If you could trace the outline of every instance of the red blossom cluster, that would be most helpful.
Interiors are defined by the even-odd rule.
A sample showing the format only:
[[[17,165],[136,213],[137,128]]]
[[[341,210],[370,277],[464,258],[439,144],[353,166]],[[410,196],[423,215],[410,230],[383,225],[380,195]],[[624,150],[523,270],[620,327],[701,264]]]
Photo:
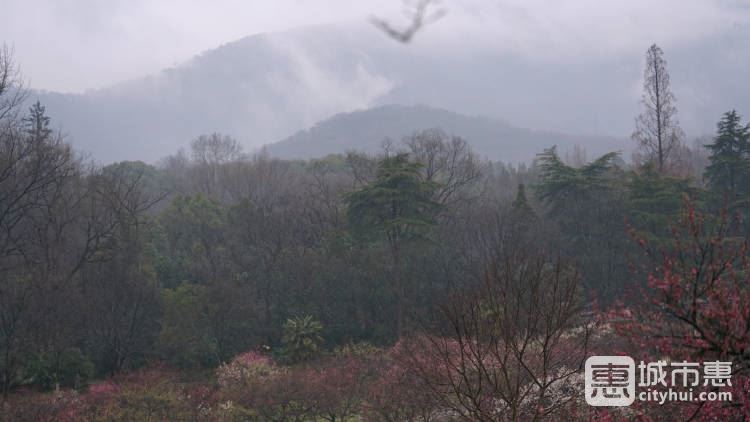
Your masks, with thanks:
[[[739,230],[740,225],[725,212],[717,216],[697,211],[693,203],[687,200],[685,210],[665,247],[653,248],[644,239],[637,239],[653,265],[645,270],[647,283],[638,290],[639,295],[626,306],[621,304],[604,316],[605,320],[625,342],[625,349],[617,351],[647,360],[668,359],[675,361],[705,362],[718,360],[732,362],[733,367],[731,392],[734,399],[730,402],[679,403],[661,407],[641,406],[642,417],[653,421],[664,415],[695,420],[747,420],[750,415],[750,307],[750,242]]]

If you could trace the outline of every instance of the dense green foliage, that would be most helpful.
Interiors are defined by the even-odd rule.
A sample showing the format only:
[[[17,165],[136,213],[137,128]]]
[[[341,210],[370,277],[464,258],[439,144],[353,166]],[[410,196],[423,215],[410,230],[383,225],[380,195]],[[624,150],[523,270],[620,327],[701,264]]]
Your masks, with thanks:
[[[705,171],[705,176],[712,187],[717,191],[729,195],[729,200],[733,203],[746,202],[750,193],[750,124],[743,126],[737,111],[733,110],[724,114],[717,125],[717,135],[713,143],[705,146],[711,153],[709,158],[710,162]]]
[[[287,320],[283,327],[282,346],[282,351],[284,359],[290,363],[297,363],[309,361],[321,355],[323,340],[322,334],[323,328],[322,324],[309,315],[303,317],[296,317]]]

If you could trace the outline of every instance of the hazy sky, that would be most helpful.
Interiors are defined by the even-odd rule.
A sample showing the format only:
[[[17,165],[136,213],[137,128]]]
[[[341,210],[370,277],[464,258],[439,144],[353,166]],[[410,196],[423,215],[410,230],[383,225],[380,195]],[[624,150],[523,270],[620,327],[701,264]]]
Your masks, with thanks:
[[[289,29],[297,26],[344,21],[361,21],[364,26],[368,15],[377,14],[397,18],[401,0],[223,0],[201,1],[177,0],[4,0],[0,27],[0,41],[11,46],[27,80],[35,88],[72,92],[102,87],[112,83],[154,72],[185,60],[202,51],[251,34]],[[600,55],[635,49],[639,51],[655,39],[664,45],[702,38],[731,25],[748,25],[750,21],[750,0],[442,0],[449,14],[421,36],[416,42],[450,47],[465,46],[469,39],[472,45],[513,51],[540,58],[574,60],[578,54]]]

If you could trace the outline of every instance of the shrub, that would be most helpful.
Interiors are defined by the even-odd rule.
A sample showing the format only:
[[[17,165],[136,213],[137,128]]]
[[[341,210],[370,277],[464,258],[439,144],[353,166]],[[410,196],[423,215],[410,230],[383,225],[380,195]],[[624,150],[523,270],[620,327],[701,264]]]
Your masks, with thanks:
[[[250,351],[237,356],[230,362],[219,366],[216,371],[217,380],[220,386],[225,387],[247,386],[257,382],[267,381],[277,375],[281,372],[270,358],[254,351]]]
[[[51,394],[47,393],[27,392],[11,396],[7,401],[0,403],[0,421],[5,422],[34,422],[73,421],[74,419],[67,417],[67,411],[70,403],[76,399],[73,394],[69,393]]]
[[[94,365],[78,348],[69,348],[58,354],[35,354],[27,358],[24,370],[24,383],[41,387],[45,390],[51,390],[57,387],[79,388],[85,386],[88,380],[94,375]]]
[[[178,374],[160,367],[152,367],[113,378],[108,381],[92,385],[88,391],[70,402],[63,417],[54,420],[73,421],[131,421],[150,420],[154,421],[179,420],[211,420],[214,403],[213,388],[206,386],[185,385],[178,379]]]
[[[349,343],[339,346],[334,349],[334,355],[338,357],[371,357],[383,352],[381,349],[366,342],[360,342],[356,343]]]

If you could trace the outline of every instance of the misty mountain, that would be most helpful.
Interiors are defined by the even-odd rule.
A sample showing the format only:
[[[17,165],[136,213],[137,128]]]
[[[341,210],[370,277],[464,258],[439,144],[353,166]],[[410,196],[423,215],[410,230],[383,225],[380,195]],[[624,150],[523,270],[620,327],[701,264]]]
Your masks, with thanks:
[[[624,151],[629,149],[630,143],[626,139],[603,136],[577,136],[548,131],[541,131],[518,128],[496,119],[478,116],[468,116],[446,110],[423,106],[386,105],[366,110],[338,114],[306,130],[301,131],[281,141],[265,146],[271,156],[288,159],[305,159],[352,150],[371,152],[378,152],[384,139],[399,141],[404,137],[426,128],[438,128],[449,134],[457,135],[467,140],[478,155],[494,160],[509,163],[530,162],[537,153],[556,144],[562,155],[577,145],[584,148],[590,157],[612,151]]]
[[[44,103],[56,123],[61,123],[64,131],[78,148],[91,152],[95,158],[105,161],[128,159],[154,160],[177,151],[202,133],[221,132],[239,139],[247,149],[280,139],[321,119],[342,111],[366,106],[390,88],[390,83],[371,69],[365,58],[352,49],[336,48],[328,52],[324,45],[336,43],[321,36],[311,38],[320,44],[299,47],[290,34],[272,34],[245,38],[204,53],[177,67],[156,74],[103,89],[79,94],[37,93],[30,98]]]
[[[398,44],[364,23],[360,25],[334,25],[303,28],[287,32],[247,37],[206,52],[189,61],[156,74],[80,94],[33,92],[29,101],[40,100],[76,147],[89,152],[99,161],[139,159],[152,162],[189,144],[197,135],[217,131],[237,138],[248,151],[277,141],[335,115],[390,104],[424,104],[469,115],[481,115],[548,132],[507,136],[500,125],[483,119],[459,124],[456,116],[431,112],[408,125],[392,123],[392,131],[350,127],[348,136],[369,137],[352,143],[368,145],[380,135],[399,136],[422,125],[442,127],[483,145],[476,148],[494,157],[497,152],[489,141],[521,140],[502,155],[513,157],[532,157],[542,144],[570,144],[573,139],[563,142],[561,132],[627,138],[633,130],[633,118],[639,111],[643,53],[607,54],[596,52],[569,60],[520,55],[467,41],[464,49],[433,44]],[[728,109],[736,108],[741,114],[750,115],[750,88],[745,77],[750,73],[750,48],[739,41],[748,38],[750,28],[729,26],[724,33],[694,42],[665,47],[682,126],[690,137],[713,132],[718,118]],[[333,147],[344,142],[341,133],[320,144]],[[290,140],[277,146],[280,155]],[[321,155],[307,149],[303,156]]]

